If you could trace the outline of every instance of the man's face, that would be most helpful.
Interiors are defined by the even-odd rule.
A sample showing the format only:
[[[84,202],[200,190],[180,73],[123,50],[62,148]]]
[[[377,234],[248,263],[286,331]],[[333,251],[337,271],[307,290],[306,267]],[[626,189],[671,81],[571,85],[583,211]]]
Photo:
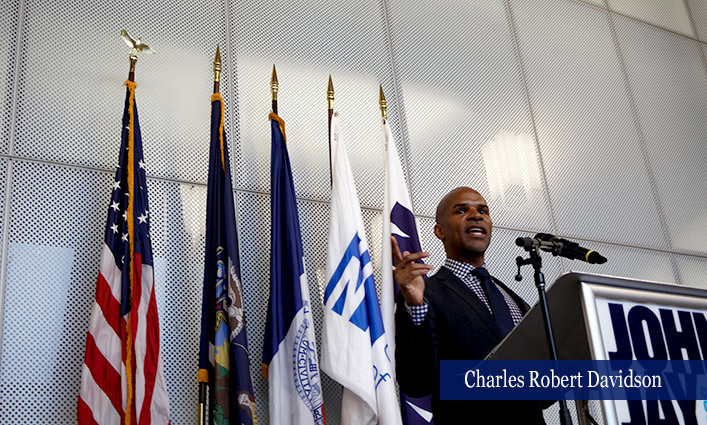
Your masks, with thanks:
[[[449,258],[473,263],[476,267],[482,265],[484,253],[488,247],[491,239],[492,225],[488,207],[484,198],[477,192],[469,188],[459,188],[449,193],[440,203],[438,222],[435,226],[435,234],[444,244],[446,253]],[[482,264],[474,264],[480,260]]]

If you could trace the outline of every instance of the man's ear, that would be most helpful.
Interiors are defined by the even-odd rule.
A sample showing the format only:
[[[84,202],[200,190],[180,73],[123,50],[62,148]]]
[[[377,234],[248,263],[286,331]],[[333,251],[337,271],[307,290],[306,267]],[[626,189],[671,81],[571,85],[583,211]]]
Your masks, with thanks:
[[[444,233],[440,224],[438,223],[436,223],[434,229],[434,233],[436,237],[442,241],[444,241]]]

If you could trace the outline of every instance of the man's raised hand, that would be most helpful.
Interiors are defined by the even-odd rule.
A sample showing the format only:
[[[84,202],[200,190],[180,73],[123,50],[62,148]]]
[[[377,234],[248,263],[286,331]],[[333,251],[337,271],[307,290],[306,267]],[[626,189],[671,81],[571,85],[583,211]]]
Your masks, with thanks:
[[[433,265],[415,262],[424,258],[429,257],[429,253],[424,251],[413,253],[407,251],[401,252],[394,236],[391,236],[391,240],[392,252],[396,267],[394,273],[395,279],[401,289],[407,305],[419,305],[423,303],[424,297],[425,283],[423,276],[434,269]]]

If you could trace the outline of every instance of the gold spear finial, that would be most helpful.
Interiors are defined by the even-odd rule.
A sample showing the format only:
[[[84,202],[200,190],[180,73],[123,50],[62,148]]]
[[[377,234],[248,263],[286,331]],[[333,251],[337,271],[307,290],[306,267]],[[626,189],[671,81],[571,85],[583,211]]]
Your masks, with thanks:
[[[213,64],[214,78],[214,93],[219,92],[220,80],[220,76],[222,69],[222,64],[220,54],[220,48],[217,43],[217,48]]]
[[[382,87],[382,85],[380,85],[379,98],[379,105],[381,110],[383,121],[384,122],[386,121],[387,117],[387,104]]]
[[[220,47],[217,43],[217,49],[215,54],[215,58],[213,64],[214,78],[214,82],[219,82],[220,80],[220,74],[222,70],[222,65],[220,53]]]
[[[274,114],[278,114],[278,107],[277,94],[279,89],[279,85],[276,72],[275,64],[273,64],[273,69],[270,83],[272,96],[272,111]]]
[[[328,87],[327,92],[328,107],[329,111],[334,109],[333,103],[334,105],[334,90],[331,75],[329,75]]]
[[[272,73],[270,85],[271,86],[272,100],[277,100],[277,95],[279,87],[278,81],[277,77],[275,64],[273,64],[273,68]]]

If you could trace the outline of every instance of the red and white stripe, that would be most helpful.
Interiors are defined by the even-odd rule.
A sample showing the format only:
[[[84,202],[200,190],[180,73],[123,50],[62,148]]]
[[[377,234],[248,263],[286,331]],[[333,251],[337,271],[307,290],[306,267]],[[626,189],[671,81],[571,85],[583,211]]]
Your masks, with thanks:
[[[113,254],[108,246],[104,244],[101,259],[101,264],[96,289],[96,297],[92,312],[86,344],[86,354],[82,370],[81,387],[78,405],[78,424],[121,425],[124,421],[128,394],[124,352],[127,336],[125,318],[120,316],[122,271],[116,266]],[[134,362],[134,410],[131,415],[131,424],[143,425],[152,424],[170,424],[169,407],[160,349],[159,329],[152,266],[142,265],[140,255],[135,255],[134,262],[136,266],[135,281],[133,288],[133,312],[137,312],[133,325],[135,331],[133,356]]]

